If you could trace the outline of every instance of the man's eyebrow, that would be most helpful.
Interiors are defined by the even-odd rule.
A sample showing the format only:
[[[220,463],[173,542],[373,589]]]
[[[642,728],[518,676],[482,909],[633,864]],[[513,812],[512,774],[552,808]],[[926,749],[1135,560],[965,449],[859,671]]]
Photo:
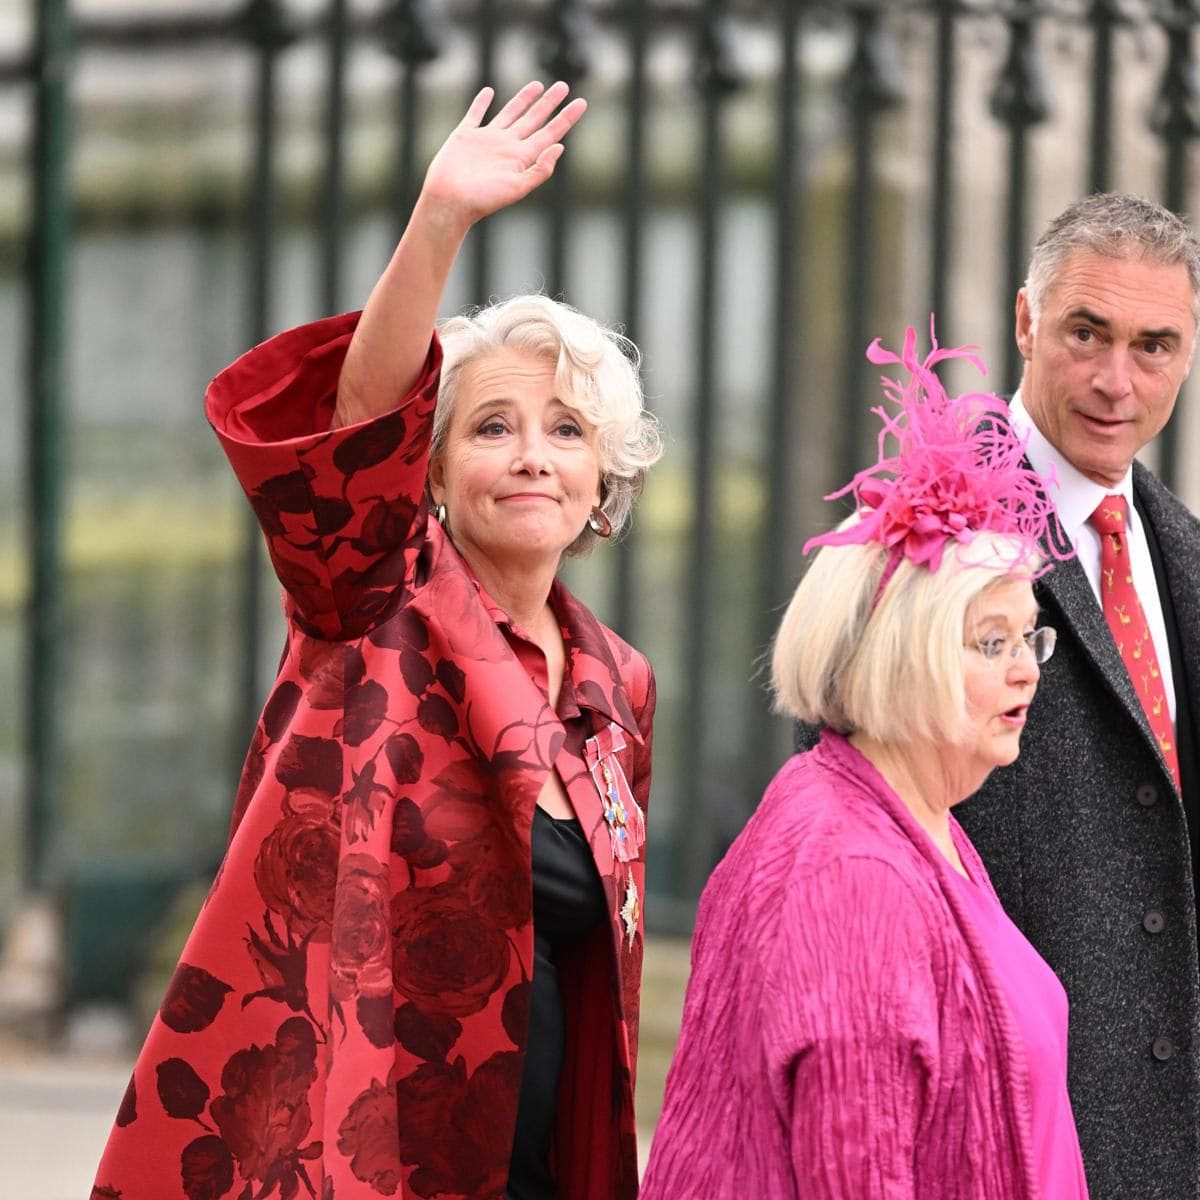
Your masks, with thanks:
[[[1182,332],[1174,327],[1165,327],[1161,329],[1150,329],[1141,331],[1140,335],[1143,340],[1182,341]]]
[[[1078,307],[1068,312],[1067,316],[1067,320],[1081,319],[1085,320],[1094,325],[1105,328],[1109,328],[1110,322],[1107,318],[1103,317],[1084,307]]]
[[[1157,329],[1146,329],[1140,330],[1138,335],[1141,340],[1157,340],[1182,341],[1182,331],[1175,326],[1167,326]],[[1079,307],[1070,311],[1067,315],[1068,320],[1082,319],[1100,328],[1108,329],[1111,324],[1108,318],[1099,315],[1085,307]]]

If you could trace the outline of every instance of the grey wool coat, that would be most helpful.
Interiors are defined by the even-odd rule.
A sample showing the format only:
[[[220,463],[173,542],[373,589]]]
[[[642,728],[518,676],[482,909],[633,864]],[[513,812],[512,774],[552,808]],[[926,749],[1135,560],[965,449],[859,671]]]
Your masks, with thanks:
[[[1078,561],[1057,564],[1035,585],[1044,622],[1059,630],[1055,655],[1045,667],[1014,765],[994,771],[980,791],[954,809],[989,870],[1004,907],[1064,983],[1070,1001],[1069,1086],[1092,1200],[1179,1200],[1200,1197],[1200,984],[1194,881],[1185,809],[1155,742],[1094,594]],[[1140,464],[1134,464],[1135,499],[1150,541],[1171,639],[1182,781],[1194,812],[1200,797],[1196,752],[1200,706],[1200,522]],[[800,726],[796,743],[803,749],[815,742],[816,731]]]

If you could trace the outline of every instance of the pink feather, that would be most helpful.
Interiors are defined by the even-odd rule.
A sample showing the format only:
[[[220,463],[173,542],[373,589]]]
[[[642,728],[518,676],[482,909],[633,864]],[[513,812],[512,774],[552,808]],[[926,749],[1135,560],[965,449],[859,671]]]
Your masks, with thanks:
[[[1005,404],[995,394],[975,392],[949,397],[933,369],[942,360],[964,358],[986,376],[986,369],[972,347],[939,348],[930,319],[931,350],[923,361],[918,360],[915,329],[908,327],[900,355],[886,350],[876,338],[865,353],[871,363],[902,365],[911,376],[905,385],[884,375],[881,381],[886,398],[898,407],[893,416],[881,405],[872,409],[881,419],[877,463],[858,472],[849,483],[825,498],[834,499],[853,493],[860,520],[855,526],[813,537],[802,548],[862,544],[875,539],[890,549],[893,565],[901,555],[936,572],[949,539],[967,542],[983,530],[1017,537],[1023,549],[1060,559],[1069,557],[1046,535],[1055,510],[1045,488],[1054,480],[1041,477],[1025,461],[1025,442],[1012,431]],[[1046,560],[1037,575],[1049,570],[1052,563]],[[889,437],[895,444],[895,453],[887,453]]]

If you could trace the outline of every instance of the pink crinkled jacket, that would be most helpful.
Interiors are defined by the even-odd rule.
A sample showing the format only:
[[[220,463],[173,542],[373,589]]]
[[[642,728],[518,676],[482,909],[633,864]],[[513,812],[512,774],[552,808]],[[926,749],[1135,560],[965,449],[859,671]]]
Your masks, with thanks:
[[[754,816],[715,871],[700,902],[682,1031],[640,1199],[645,1200],[1031,1200],[1039,1194],[1032,1165],[1028,1079],[1023,1045],[984,948],[964,912],[948,864],[875,768],[842,736],[826,731],[815,749],[783,765]],[[988,878],[972,846],[952,817],[954,840],[973,878]]]

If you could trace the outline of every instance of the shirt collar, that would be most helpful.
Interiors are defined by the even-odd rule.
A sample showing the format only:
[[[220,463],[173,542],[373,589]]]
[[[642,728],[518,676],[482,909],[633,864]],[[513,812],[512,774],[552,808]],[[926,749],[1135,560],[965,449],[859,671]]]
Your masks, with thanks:
[[[551,587],[549,601],[562,629],[566,657],[560,704],[568,717],[574,715],[571,708],[592,710],[604,721],[615,722],[639,745],[643,740],[625,685],[623,676],[614,657],[605,629],[588,608],[577,600],[557,577]],[[490,595],[468,567],[467,572],[478,591],[481,601],[496,624],[511,637],[531,641],[525,633]]]
[[[1129,510],[1133,511],[1133,473],[1131,467],[1116,487],[1106,487],[1090,479],[1073,466],[1041,432],[1029,416],[1018,389],[1011,399],[1009,408],[1012,427],[1019,436],[1027,436],[1026,456],[1033,468],[1047,480],[1047,493],[1055,504],[1059,521],[1073,544],[1077,543],[1079,533],[1105,496],[1119,494],[1125,498]]]

